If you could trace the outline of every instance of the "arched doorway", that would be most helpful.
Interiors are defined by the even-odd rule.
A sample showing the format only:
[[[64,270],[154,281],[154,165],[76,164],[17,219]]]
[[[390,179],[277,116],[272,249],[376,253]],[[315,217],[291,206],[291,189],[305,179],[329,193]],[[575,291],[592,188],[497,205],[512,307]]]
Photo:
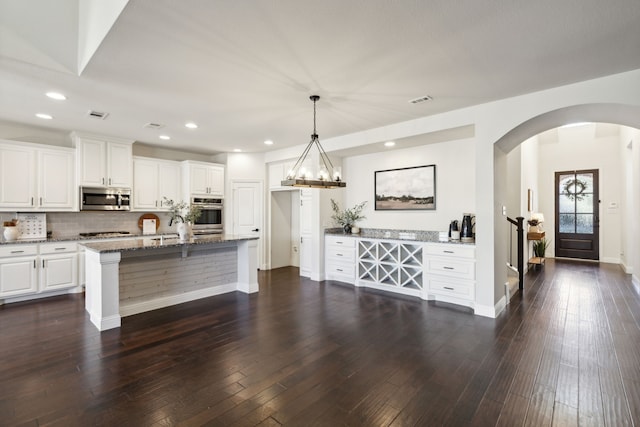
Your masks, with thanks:
[[[507,199],[508,187],[506,183],[508,179],[506,158],[507,154],[529,139],[550,129],[557,128],[568,123],[583,122],[605,122],[640,129],[640,107],[616,104],[584,104],[559,109],[542,114],[525,121],[508,132],[494,144],[494,196],[498,206]],[[626,205],[626,212],[620,216],[621,220],[635,218],[640,212],[640,156],[638,152],[640,147],[630,147],[628,152],[633,158],[629,159],[630,175],[626,183],[628,187],[625,196],[631,202]],[[623,249],[627,254],[629,270],[633,272],[633,266],[640,270],[640,253],[630,242],[637,241],[640,233],[640,227],[632,221],[626,221],[629,225],[624,229],[628,239]],[[495,255],[497,260],[507,259],[507,248],[509,237],[505,227],[500,226],[502,218],[501,209],[496,209],[494,235],[496,248]],[[506,281],[506,265],[502,268],[498,268],[500,262],[496,262],[496,278],[503,277]]]

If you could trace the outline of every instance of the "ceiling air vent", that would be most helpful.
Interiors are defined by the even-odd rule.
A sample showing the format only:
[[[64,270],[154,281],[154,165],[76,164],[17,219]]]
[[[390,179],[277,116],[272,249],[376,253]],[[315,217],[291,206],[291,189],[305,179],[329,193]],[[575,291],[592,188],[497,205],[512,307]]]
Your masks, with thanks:
[[[89,116],[88,117],[97,119],[101,120],[105,120],[108,116],[110,114],[105,112],[100,112],[92,110],[89,110],[87,114]]]
[[[148,123],[144,125],[143,128],[154,129],[160,129],[164,128],[165,125],[156,123]]]
[[[410,100],[408,101],[413,104],[417,104],[425,102],[430,101],[433,99],[431,96],[428,95],[424,96]]]

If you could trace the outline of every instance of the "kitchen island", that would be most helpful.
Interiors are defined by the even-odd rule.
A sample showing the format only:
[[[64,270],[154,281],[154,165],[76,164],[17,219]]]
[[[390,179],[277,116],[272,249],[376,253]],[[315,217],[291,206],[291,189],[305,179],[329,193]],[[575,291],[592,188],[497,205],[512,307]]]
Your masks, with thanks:
[[[228,292],[237,291],[252,293],[258,291],[257,272],[257,236],[212,235],[199,237],[185,241],[158,236],[119,241],[83,244],[86,248],[86,296],[85,307],[93,324],[101,331],[120,327],[122,317]]]

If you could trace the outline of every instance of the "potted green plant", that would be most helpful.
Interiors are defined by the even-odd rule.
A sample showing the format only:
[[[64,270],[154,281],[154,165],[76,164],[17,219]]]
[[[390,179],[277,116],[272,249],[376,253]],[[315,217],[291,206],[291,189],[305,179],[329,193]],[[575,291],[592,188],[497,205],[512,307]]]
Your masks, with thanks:
[[[546,250],[550,243],[550,241],[545,238],[541,239],[533,242],[533,248],[534,256],[537,257],[541,258],[545,258],[545,256]]]
[[[351,233],[356,222],[367,218],[362,213],[367,201],[364,201],[354,206],[353,208],[341,210],[338,204],[331,198],[331,203],[333,212],[332,219],[343,228],[344,234]]]
[[[195,222],[201,215],[202,211],[201,207],[194,205],[188,205],[185,201],[175,202],[171,199],[164,197],[163,199],[164,205],[169,207],[170,220],[169,225],[170,227],[175,222],[177,231],[181,240],[184,240],[192,236],[192,227]]]

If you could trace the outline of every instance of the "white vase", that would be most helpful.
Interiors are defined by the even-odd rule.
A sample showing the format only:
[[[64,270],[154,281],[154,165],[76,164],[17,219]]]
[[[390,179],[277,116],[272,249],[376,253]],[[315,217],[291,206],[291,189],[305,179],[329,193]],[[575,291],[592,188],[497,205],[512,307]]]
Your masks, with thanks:
[[[4,229],[3,233],[5,241],[14,241],[18,239],[19,235],[18,227],[14,226],[5,226]]]
[[[178,223],[176,227],[180,240],[187,240],[191,238],[192,236],[192,224],[188,223]]]
[[[354,234],[359,234],[360,232],[360,228],[356,226],[353,226],[351,230],[351,233]]]

